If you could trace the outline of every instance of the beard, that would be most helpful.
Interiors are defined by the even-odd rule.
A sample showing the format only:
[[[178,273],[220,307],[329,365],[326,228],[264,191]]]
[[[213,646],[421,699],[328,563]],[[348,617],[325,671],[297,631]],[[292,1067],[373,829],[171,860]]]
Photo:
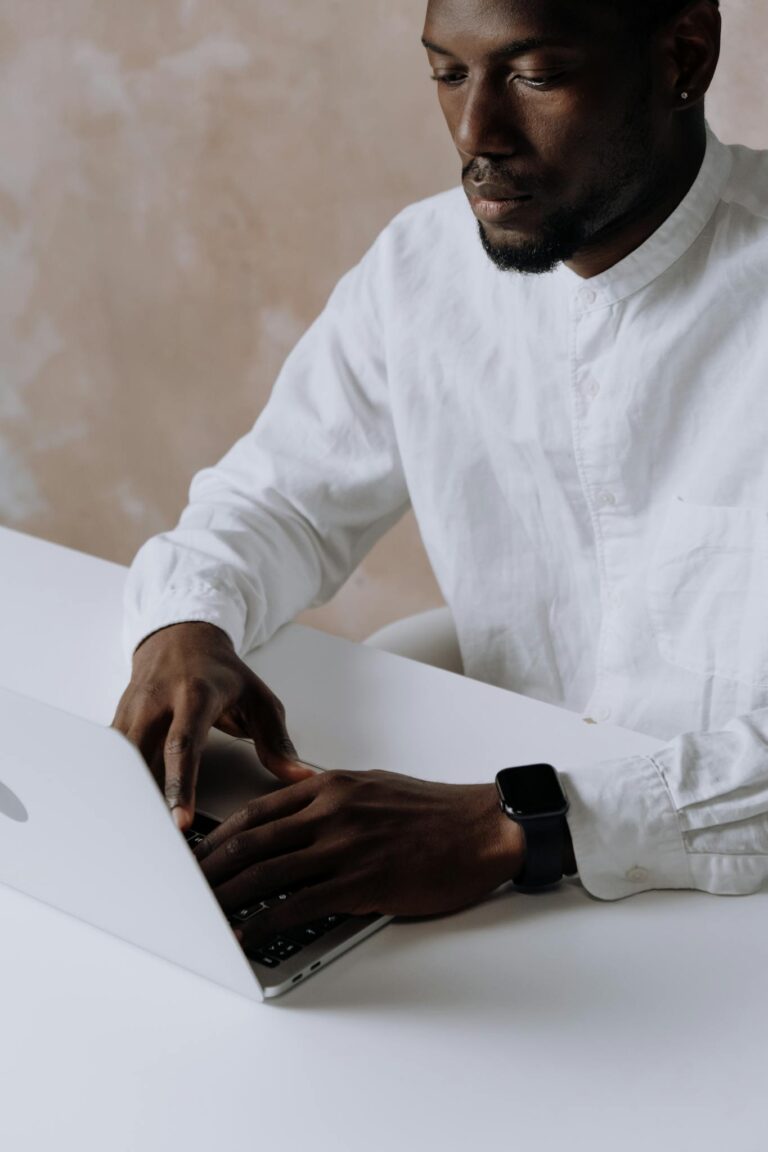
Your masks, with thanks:
[[[631,216],[650,198],[658,176],[651,158],[650,149],[642,148],[639,153],[623,157],[624,163],[607,162],[599,185],[584,193],[576,204],[553,210],[542,222],[535,234],[505,238],[503,232],[497,241],[491,238],[482,222],[478,221],[480,240],[486,254],[500,271],[528,274],[543,274],[551,272],[560,264],[569,260],[604,234],[618,229],[626,218]],[[636,172],[645,168],[647,187],[639,189]]]
[[[484,251],[497,268],[502,271],[526,274],[544,274],[553,271],[559,264],[572,258],[591,237],[591,232],[584,214],[564,210],[551,216],[545,223],[538,235],[525,240],[492,241],[482,222],[478,221],[479,236]]]

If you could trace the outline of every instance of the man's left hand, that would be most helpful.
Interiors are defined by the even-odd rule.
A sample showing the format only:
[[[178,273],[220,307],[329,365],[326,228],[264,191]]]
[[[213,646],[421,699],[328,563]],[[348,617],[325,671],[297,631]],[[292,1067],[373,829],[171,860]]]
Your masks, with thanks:
[[[450,913],[477,902],[522,871],[526,844],[522,829],[501,812],[495,785],[448,785],[381,771],[351,772],[323,772],[258,799],[222,823],[196,849],[197,858],[223,909],[229,913],[290,890],[291,898],[265,910],[248,922],[240,934],[248,948],[257,947],[280,933],[335,913],[419,916]]]

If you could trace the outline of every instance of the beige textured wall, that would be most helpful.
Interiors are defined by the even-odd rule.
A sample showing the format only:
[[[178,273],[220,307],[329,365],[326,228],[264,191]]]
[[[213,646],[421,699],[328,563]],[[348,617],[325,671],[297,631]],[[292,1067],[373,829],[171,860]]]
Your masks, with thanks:
[[[96,0],[0,0],[0,523],[126,563],[145,537],[175,522],[193,471],[217,458],[256,418],[284,356],[320,308],[338,276],[358,259],[383,225],[402,205],[453,184],[459,174],[419,46],[423,0]],[[383,540],[331,605],[308,615],[312,623],[358,638],[385,621],[440,601],[413,523],[408,519]],[[710,120],[724,138],[768,147],[768,71],[761,65],[768,45],[768,7],[759,0],[724,0],[726,51],[710,106]]]

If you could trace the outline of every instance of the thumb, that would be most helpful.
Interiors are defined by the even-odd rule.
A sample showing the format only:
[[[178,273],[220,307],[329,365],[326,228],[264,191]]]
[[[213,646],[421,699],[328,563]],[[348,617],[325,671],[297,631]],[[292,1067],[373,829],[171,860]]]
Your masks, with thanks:
[[[249,734],[253,740],[258,756],[265,767],[279,779],[287,783],[295,783],[308,778],[316,774],[314,770],[301,763],[298,752],[286,729],[283,707],[271,706],[266,711],[262,709],[258,718],[251,721]]]
[[[315,775],[317,771],[308,767],[301,762],[295,746],[286,732],[278,747],[270,747],[265,742],[254,737],[254,742],[261,761],[277,778],[289,783],[295,783]]]
[[[253,676],[250,682],[250,690],[243,701],[241,715],[261,762],[276,778],[292,785],[300,780],[306,780],[315,774],[313,768],[308,767],[299,760],[295,745],[288,734],[286,723],[286,710],[282,702],[264,682]]]

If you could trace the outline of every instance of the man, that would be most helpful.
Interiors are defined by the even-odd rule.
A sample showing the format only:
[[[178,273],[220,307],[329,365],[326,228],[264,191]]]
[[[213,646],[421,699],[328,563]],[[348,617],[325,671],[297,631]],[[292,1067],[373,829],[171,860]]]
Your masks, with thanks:
[[[250,944],[326,912],[441,913],[470,903],[525,872],[531,844],[499,808],[490,765],[488,786],[435,785],[390,773],[309,775],[296,761],[280,703],[239,658],[304,608],[327,600],[410,503],[457,627],[465,669],[472,676],[673,741],[654,758],[636,757],[560,773],[571,807],[563,825],[559,874],[578,872],[586,891],[606,900],[651,888],[695,888],[718,893],[756,892],[768,875],[768,383],[768,156],[719,144],[705,124],[703,104],[719,58],[720,16],[715,0],[429,0],[423,38],[441,105],[462,165],[463,187],[406,209],[336,288],[325,311],[292,353],[260,420],[217,466],[196,476],[179,528],[146,544],[134,563],[127,592],[127,633],[134,673],[114,719],[155,768],[180,828],[191,821],[199,754],[210,726],[252,737],[263,760],[288,786],[233,817],[208,838],[198,857],[224,908],[234,908],[285,886],[298,890],[292,900],[257,919]]]

